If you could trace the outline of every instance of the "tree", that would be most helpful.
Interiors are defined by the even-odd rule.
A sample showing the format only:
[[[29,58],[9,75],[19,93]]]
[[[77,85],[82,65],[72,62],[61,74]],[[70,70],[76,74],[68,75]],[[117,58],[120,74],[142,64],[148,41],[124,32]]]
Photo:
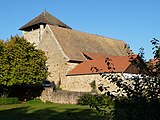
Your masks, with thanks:
[[[147,64],[144,62],[143,57],[144,53],[142,47],[140,50],[141,62],[137,61],[131,61],[141,70],[141,74],[140,76],[136,76],[129,79],[128,78],[129,83],[123,81],[121,76],[112,73],[112,69],[114,69],[114,66],[108,66],[111,70],[110,74],[106,73],[101,74],[101,76],[111,83],[116,84],[118,88],[116,91],[109,92],[106,88],[100,87],[101,91],[105,92],[104,95],[107,96],[113,100],[115,104],[113,108],[109,108],[109,104],[107,103],[104,104],[103,102],[99,101],[99,105],[93,102],[89,104],[92,108],[96,108],[96,110],[102,114],[106,113],[111,115],[109,119],[111,118],[117,120],[135,120],[139,119],[144,120],[150,120],[150,119],[154,120],[158,120],[160,117],[160,78],[159,73],[160,73],[159,69],[160,63],[160,53],[159,40],[158,40],[154,38],[151,42],[152,43],[154,52],[153,52],[156,63],[154,66],[154,70],[153,70],[149,68]],[[147,73],[142,71],[143,67],[147,69]],[[111,65],[109,59],[106,63],[107,65]],[[132,59],[132,55],[129,55],[130,59]],[[106,98],[104,96],[104,100],[101,101],[105,101]],[[116,92],[116,95],[112,93]],[[97,95],[95,99],[99,99],[97,98]],[[105,110],[104,108],[105,105]]]
[[[153,46],[153,48],[151,48],[155,51],[153,51],[155,64],[153,64],[153,68],[152,69],[156,70],[156,74],[159,74],[160,76],[160,47],[159,40],[155,38],[154,37],[151,41],[151,42]]]
[[[6,42],[0,42],[0,85],[7,87],[19,86],[24,85],[39,85],[47,78],[48,74],[46,63],[47,58],[44,53],[44,52],[35,48],[34,44],[32,44],[28,42],[22,37],[22,38],[17,35],[16,35]]]

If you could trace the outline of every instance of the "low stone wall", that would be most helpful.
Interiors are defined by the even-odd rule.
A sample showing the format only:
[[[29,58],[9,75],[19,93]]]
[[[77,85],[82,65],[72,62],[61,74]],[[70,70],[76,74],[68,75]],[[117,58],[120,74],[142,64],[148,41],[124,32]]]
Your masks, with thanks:
[[[80,92],[66,91],[61,90],[53,91],[53,89],[49,88],[45,88],[45,89],[42,93],[40,99],[44,102],[51,102],[55,103],[68,104],[77,104],[77,101],[80,95],[81,97],[82,95],[87,93],[84,92]]]

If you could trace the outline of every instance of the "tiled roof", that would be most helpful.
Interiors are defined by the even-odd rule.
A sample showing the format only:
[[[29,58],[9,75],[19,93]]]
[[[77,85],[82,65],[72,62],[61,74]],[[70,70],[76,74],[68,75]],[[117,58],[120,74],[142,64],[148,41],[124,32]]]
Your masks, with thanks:
[[[112,72],[118,73],[124,72],[127,73],[139,73],[138,68],[135,67],[131,62],[129,57],[127,56],[106,56],[108,57],[104,57],[96,58],[92,60],[87,60],[81,63],[73,69],[70,71],[69,71],[67,75],[76,75],[93,74],[107,72],[111,72],[110,70],[112,70],[108,68],[107,62],[108,60],[111,65],[111,67],[113,71]],[[133,59],[132,60],[136,59],[137,57],[137,55],[133,55]],[[114,68],[116,69],[113,69]]]
[[[57,40],[63,51],[68,57],[70,60],[77,61],[82,61],[86,60],[86,57],[82,54],[84,53],[90,53],[101,54],[107,56],[126,56],[127,54],[125,46],[126,46],[126,43],[123,41],[110,38],[93,34],[91,34],[74,30],[68,29],[63,28],[50,25],[49,25],[54,35]],[[82,52],[83,50],[83,53]]]
[[[48,11],[46,11],[42,13],[38,16],[23,26],[18,30],[25,30],[32,26],[34,26],[40,24],[46,24],[53,25],[57,26],[71,29],[71,28],[55,17],[47,12]]]
[[[104,58],[106,56],[102,54],[96,54],[88,52],[82,52],[86,58],[87,57],[91,59],[91,60],[99,58]]]
[[[160,57],[159,59],[151,59],[148,61],[154,65],[160,61]]]

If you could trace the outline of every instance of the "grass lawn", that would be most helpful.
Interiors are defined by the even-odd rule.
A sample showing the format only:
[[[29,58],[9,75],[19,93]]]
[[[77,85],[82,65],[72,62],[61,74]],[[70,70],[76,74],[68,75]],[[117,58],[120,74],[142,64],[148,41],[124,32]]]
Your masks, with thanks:
[[[39,101],[35,100],[36,101],[32,101],[24,103],[19,104],[5,105],[1,105],[0,108],[0,119],[3,120],[104,120],[104,118],[99,115],[98,114],[97,112],[91,109],[87,106],[74,105],[66,104],[59,104],[47,103],[43,103]]]

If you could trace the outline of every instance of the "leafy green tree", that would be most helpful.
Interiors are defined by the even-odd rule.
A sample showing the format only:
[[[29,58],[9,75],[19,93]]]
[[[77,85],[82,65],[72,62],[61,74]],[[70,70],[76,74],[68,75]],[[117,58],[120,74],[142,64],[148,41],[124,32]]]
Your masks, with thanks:
[[[12,37],[6,42],[0,42],[0,85],[8,87],[14,86],[25,85],[39,85],[47,78],[48,74],[46,63],[47,58],[44,53],[43,51],[35,49],[35,45],[28,42],[22,37],[22,38],[17,35],[13,37]]]
[[[151,41],[151,42],[153,46],[152,50],[153,48],[154,51],[153,52],[155,61],[156,61],[155,65],[152,66],[154,66],[153,69],[156,70],[156,74],[159,74],[160,76],[160,47],[159,40],[155,38],[154,37]]]
[[[128,79],[129,83],[123,81],[122,76],[117,75],[112,72],[112,69],[114,69],[114,66],[111,66],[111,61],[108,60],[106,63],[111,70],[110,74],[106,73],[101,74],[101,76],[111,83],[117,85],[118,89],[114,91],[109,91],[102,86],[98,87],[102,89],[100,90],[106,93],[103,95],[105,95],[112,98],[112,100],[115,103],[114,108],[111,109],[109,113],[111,117],[107,119],[124,120],[138,120],[136,119],[143,120],[158,120],[160,117],[160,75],[159,77],[160,70],[159,72],[160,61],[159,57],[160,53],[159,40],[158,40],[154,38],[151,42],[152,43],[154,52],[153,51],[154,56],[154,60],[156,60],[156,63],[152,71],[145,63],[143,59],[144,51],[143,53],[143,48],[140,49],[140,53],[139,56],[141,57],[140,61],[135,60],[135,61],[132,60],[133,64],[137,66],[141,71],[141,76],[133,76],[132,78]],[[108,113],[109,104],[104,104],[104,103],[100,101],[99,104],[97,104],[93,102],[89,105],[96,109],[99,113],[104,114],[104,112]],[[146,70],[147,68],[147,72],[143,72],[144,67]],[[132,59],[132,55],[130,55],[130,59]],[[108,109],[104,109],[104,105],[106,108]],[[116,93],[116,95],[114,94],[112,93]],[[105,96],[103,99],[105,100]]]

